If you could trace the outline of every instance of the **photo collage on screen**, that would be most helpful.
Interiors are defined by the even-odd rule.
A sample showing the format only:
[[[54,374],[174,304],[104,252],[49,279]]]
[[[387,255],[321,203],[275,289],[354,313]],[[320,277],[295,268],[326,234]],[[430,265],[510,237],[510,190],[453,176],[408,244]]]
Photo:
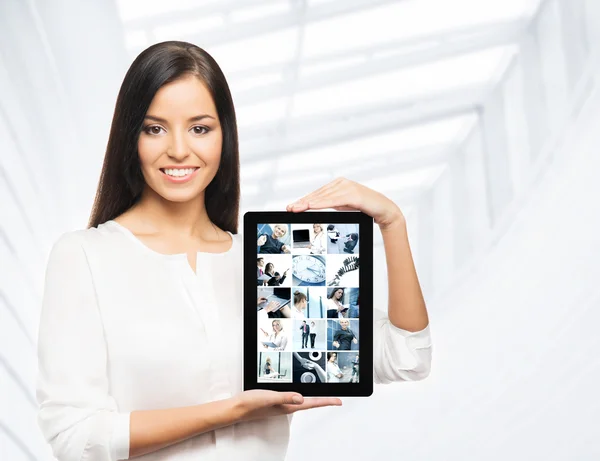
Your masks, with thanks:
[[[359,224],[316,224],[258,224],[257,231],[257,361],[258,382],[341,383],[359,383],[359,348],[360,344],[359,323],[359,255],[360,245]]]

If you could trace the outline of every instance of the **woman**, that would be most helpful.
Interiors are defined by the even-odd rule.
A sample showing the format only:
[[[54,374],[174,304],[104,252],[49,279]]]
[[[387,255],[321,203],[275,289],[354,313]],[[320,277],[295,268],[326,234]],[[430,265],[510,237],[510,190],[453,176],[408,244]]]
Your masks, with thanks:
[[[340,329],[336,330],[333,336],[333,341],[332,343],[333,347],[339,350],[351,350],[351,343],[358,344],[358,339],[353,331],[349,327],[350,320],[344,319],[339,321]]]
[[[262,342],[265,349],[279,351],[283,351],[287,348],[288,338],[284,330],[280,320],[276,319],[272,321],[272,327],[273,331],[270,336],[268,333],[261,329],[265,337],[265,341]],[[274,347],[263,343],[267,342],[274,344],[276,346]]]
[[[337,354],[334,352],[327,352],[327,382],[339,383],[343,375],[337,363]]]
[[[293,301],[292,314],[292,318],[302,320],[306,319],[305,311],[307,306],[307,298],[305,294],[299,291],[295,291],[294,294]]]
[[[287,448],[291,412],[342,403],[338,398],[304,399],[299,393],[258,390],[243,392],[241,375],[243,326],[242,286],[243,241],[238,232],[240,192],[238,142],[234,107],[227,83],[217,63],[204,50],[185,42],[163,42],[144,49],[128,70],[118,95],[98,189],[88,228],[64,233],[53,246],[47,266],[38,338],[39,372],[36,396],[39,406],[38,423],[57,460],[88,459],[107,461],[136,457],[142,460],[227,459],[283,459]],[[290,213],[322,208],[357,209],[371,215],[380,228],[385,245],[390,290],[388,316],[375,324],[374,365],[375,382],[424,379],[430,367],[430,336],[427,313],[412,261],[403,216],[398,206],[382,195],[350,180],[338,179],[286,208]],[[407,355],[397,352],[406,343]]]
[[[265,270],[265,274],[273,277],[267,281],[266,284],[268,286],[279,286],[283,284],[287,275],[288,269],[286,269],[282,276],[279,272],[275,272],[273,263],[267,263]]]
[[[267,356],[265,363],[264,372],[264,376],[268,378],[276,378],[279,374],[273,368],[271,362],[271,358]]]
[[[314,235],[311,241],[309,248],[311,254],[322,254],[326,252],[326,236],[321,224],[313,224],[313,231]]]
[[[332,289],[328,296],[327,305],[327,318],[348,318],[349,305],[344,305],[340,302],[344,295],[344,289],[342,288]]]

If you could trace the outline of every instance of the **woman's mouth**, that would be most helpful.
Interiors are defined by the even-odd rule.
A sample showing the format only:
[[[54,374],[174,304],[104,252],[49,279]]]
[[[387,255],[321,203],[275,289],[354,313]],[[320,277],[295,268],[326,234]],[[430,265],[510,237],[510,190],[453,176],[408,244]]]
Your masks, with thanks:
[[[190,167],[188,168],[161,168],[160,170],[164,178],[171,182],[176,183],[183,183],[189,181],[197,172],[201,168],[197,167]]]

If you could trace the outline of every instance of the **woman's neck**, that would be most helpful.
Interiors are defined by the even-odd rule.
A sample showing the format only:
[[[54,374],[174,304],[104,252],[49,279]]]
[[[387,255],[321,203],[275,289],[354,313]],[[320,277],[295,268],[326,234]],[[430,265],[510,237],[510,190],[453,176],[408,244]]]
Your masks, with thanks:
[[[147,186],[138,202],[133,208],[140,219],[140,223],[147,227],[149,232],[158,232],[186,236],[204,237],[209,232],[214,232],[214,227],[205,208],[204,192],[193,199],[185,202],[176,202],[168,201]]]

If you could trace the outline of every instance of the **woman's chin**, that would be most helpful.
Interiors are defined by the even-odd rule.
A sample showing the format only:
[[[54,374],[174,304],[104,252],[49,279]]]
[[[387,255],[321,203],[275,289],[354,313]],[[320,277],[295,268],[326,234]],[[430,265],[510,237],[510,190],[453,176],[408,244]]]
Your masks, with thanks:
[[[180,191],[162,191],[161,195],[163,199],[170,202],[181,203],[189,202],[198,199],[202,195],[200,191],[188,191],[182,190]]]

